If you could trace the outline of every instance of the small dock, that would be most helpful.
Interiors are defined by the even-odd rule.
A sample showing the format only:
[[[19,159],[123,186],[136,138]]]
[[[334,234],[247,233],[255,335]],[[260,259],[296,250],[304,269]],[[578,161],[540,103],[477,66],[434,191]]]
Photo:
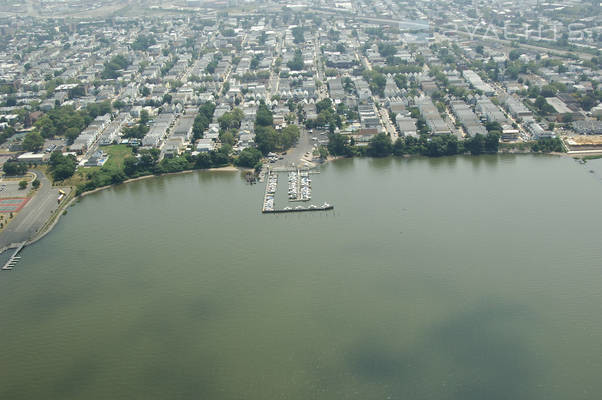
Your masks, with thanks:
[[[5,271],[12,270],[15,265],[21,258],[22,257],[18,255],[25,245],[25,242],[19,244],[18,245],[9,259],[1,269]]]

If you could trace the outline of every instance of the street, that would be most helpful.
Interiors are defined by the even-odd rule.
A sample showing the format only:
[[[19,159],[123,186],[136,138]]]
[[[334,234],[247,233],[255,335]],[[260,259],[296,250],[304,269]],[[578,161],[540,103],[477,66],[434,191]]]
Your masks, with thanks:
[[[34,171],[41,183],[40,187],[34,195],[23,208],[0,234],[0,249],[12,244],[30,240],[36,233],[46,222],[58,205],[57,200],[60,188],[52,186],[51,182],[39,171]]]

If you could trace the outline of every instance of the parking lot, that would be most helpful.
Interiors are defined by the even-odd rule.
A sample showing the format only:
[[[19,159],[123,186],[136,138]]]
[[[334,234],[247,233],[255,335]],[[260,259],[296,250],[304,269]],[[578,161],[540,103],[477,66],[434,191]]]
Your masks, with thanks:
[[[27,195],[29,187],[23,190],[19,190],[19,181],[22,179],[4,179],[0,178],[0,201],[5,198],[25,197]],[[31,176],[26,176],[28,177],[23,178],[24,180],[31,181]]]

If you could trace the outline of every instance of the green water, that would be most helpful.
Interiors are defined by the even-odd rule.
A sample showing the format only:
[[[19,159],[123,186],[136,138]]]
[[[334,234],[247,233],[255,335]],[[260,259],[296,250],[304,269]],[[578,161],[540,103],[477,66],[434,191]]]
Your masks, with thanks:
[[[260,215],[263,185],[246,186],[239,173],[196,173],[138,182],[91,195],[72,208],[49,236],[25,250],[14,272],[0,274],[0,399],[480,399],[599,399],[602,395],[602,265],[601,237],[602,164],[593,162],[584,167],[567,158],[524,156],[395,160],[347,159],[323,166],[313,183],[315,201],[335,204],[334,212],[275,215]],[[286,190],[286,177],[281,176],[281,189]]]

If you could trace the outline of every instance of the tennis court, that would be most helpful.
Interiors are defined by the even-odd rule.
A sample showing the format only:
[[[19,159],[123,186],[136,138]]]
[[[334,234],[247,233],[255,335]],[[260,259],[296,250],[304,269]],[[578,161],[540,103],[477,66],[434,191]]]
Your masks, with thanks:
[[[4,198],[0,199],[0,213],[5,213],[16,212],[20,211],[29,199],[27,198],[18,198]]]

